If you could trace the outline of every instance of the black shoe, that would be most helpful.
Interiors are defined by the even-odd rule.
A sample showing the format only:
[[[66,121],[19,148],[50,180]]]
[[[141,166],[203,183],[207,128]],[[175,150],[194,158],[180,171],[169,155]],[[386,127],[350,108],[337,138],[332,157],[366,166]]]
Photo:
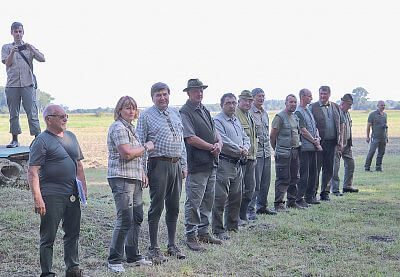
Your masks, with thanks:
[[[19,142],[14,140],[13,139],[10,143],[10,144],[7,145],[6,148],[14,148],[19,147]]]
[[[276,211],[268,208],[263,209],[257,210],[257,212],[256,213],[261,215],[265,214],[266,215],[276,215],[277,213]]]
[[[304,199],[299,200],[301,201],[296,201],[297,204],[302,207],[307,208],[311,206],[311,205],[307,203]]]
[[[376,172],[382,172],[383,171],[382,168],[376,168]]]
[[[321,195],[320,198],[321,201],[328,201],[326,202],[330,201],[329,195],[327,194],[325,195]]]
[[[300,209],[298,210],[305,209],[305,207],[299,205],[299,204],[295,202],[291,202],[287,204],[287,208],[296,209]]]
[[[359,189],[351,187],[346,187],[348,188],[343,188],[343,193],[358,193],[359,191]]]
[[[317,200],[315,198],[313,199],[306,199],[305,201],[309,204],[314,205],[321,204],[321,202]]]
[[[343,196],[343,194],[339,192],[332,192],[333,195],[338,196]]]
[[[367,172],[371,172],[370,168],[365,168],[366,173]]]

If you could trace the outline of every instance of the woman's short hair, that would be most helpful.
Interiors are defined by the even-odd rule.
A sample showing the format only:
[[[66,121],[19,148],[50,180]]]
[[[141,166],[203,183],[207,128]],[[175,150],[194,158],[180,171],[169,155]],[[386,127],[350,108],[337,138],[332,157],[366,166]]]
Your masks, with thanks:
[[[123,108],[127,106],[133,106],[136,111],[135,120],[138,116],[138,109],[136,101],[131,97],[129,96],[122,96],[118,101],[114,110],[114,120],[118,120],[121,116],[121,114],[120,113]]]

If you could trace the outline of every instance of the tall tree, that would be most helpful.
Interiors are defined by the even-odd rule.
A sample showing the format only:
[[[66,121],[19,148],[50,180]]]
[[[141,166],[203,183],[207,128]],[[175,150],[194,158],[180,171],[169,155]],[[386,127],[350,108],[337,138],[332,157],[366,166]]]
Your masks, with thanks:
[[[356,87],[358,88],[353,89],[352,93],[353,99],[353,109],[356,110],[368,109],[367,105],[368,103],[368,94],[369,94],[367,90],[361,87]]]

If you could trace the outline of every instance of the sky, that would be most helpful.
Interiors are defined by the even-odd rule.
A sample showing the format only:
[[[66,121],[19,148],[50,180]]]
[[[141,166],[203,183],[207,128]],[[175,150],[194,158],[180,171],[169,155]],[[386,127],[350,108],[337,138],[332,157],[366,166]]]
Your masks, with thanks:
[[[0,44],[11,43],[10,24],[15,21],[23,22],[25,32],[24,40],[39,49],[45,56],[47,62],[33,64],[40,89],[52,95],[55,103],[67,106],[71,109],[82,108],[113,107],[122,95],[131,95],[141,107],[152,105],[149,89],[153,83],[160,81],[167,83],[171,88],[170,105],[180,105],[186,102],[187,94],[183,91],[189,78],[198,78],[209,86],[204,92],[203,103],[218,103],[223,93],[231,92],[237,95],[244,89],[263,88],[267,99],[283,99],[290,93],[296,93],[303,88],[308,88],[313,92],[314,100],[318,98],[318,88],[322,85],[330,85],[332,92],[332,100],[337,100],[343,95],[360,86],[369,91],[371,100],[399,100],[400,84],[400,37],[398,33],[400,22],[400,1],[339,0],[335,1],[316,0],[248,1],[225,0],[111,1],[42,1],[21,0],[16,4],[2,5],[2,14],[0,22]],[[5,65],[0,70],[0,85],[5,85],[6,79]]]

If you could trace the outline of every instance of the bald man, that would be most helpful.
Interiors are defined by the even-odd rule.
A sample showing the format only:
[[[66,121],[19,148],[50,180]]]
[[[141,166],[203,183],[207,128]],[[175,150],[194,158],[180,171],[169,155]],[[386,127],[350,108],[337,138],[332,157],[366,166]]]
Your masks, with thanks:
[[[378,148],[378,152],[376,160],[376,171],[382,171],[382,162],[385,151],[386,145],[388,141],[388,134],[387,115],[384,111],[385,107],[385,101],[378,101],[377,106],[377,110],[370,113],[368,117],[367,127],[366,132],[367,137],[366,142],[370,144],[368,154],[364,166],[366,171],[370,171],[371,163],[376,150]],[[372,128],[372,136],[370,139],[371,126]]]
[[[28,180],[33,195],[35,212],[40,215],[40,263],[42,272],[41,276],[56,276],[52,270],[53,246],[58,227],[61,220],[64,233],[64,259],[66,266],[66,277],[83,277],[82,271],[79,267],[78,250],[78,243],[80,230],[81,213],[76,181],[81,181],[85,195],[87,195],[86,182],[82,164],[83,155],[75,135],[71,132],[65,130],[68,116],[60,105],[51,105],[46,107],[43,113],[44,120],[47,126],[46,130],[37,136],[32,145],[29,157]]]

